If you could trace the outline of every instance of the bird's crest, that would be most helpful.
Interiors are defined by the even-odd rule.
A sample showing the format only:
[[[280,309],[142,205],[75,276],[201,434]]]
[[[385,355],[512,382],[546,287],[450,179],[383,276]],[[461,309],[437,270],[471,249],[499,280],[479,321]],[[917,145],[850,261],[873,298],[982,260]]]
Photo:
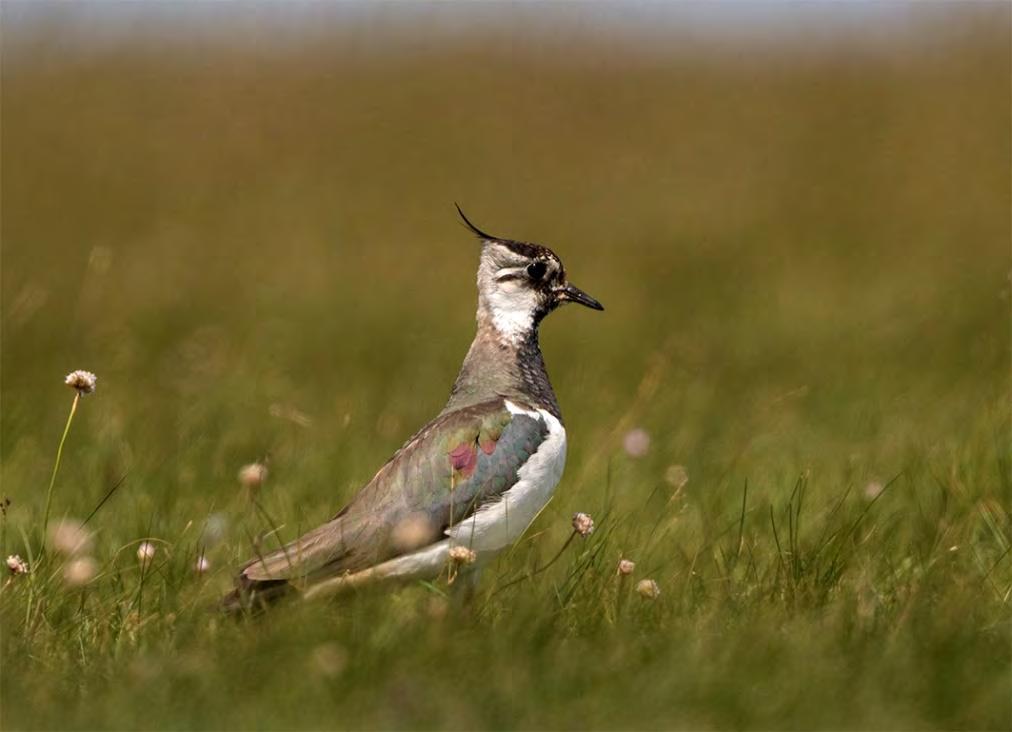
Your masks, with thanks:
[[[454,204],[463,223],[467,228],[481,240],[492,241],[502,241],[501,237],[494,236],[483,231],[474,225],[467,217],[457,203]]]

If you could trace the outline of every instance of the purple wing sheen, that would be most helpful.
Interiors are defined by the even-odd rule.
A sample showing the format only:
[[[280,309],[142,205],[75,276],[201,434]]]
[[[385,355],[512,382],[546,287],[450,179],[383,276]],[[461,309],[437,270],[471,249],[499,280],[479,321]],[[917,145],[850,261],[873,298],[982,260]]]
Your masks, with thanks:
[[[448,453],[451,467],[455,477],[466,480],[472,476],[477,465],[477,449],[476,445],[472,443],[462,442],[454,448]],[[488,441],[492,443],[492,450],[494,451],[494,441]]]

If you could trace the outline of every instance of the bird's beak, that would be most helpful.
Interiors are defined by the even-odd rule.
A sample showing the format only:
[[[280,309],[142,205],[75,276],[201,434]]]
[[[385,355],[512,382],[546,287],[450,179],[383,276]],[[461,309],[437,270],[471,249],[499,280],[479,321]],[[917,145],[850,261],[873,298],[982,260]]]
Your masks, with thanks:
[[[557,291],[557,296],[560,301],[571,301],[599,311],[604,311],[603,305],[595,299],[583,291],[569,283],[567,283]]]

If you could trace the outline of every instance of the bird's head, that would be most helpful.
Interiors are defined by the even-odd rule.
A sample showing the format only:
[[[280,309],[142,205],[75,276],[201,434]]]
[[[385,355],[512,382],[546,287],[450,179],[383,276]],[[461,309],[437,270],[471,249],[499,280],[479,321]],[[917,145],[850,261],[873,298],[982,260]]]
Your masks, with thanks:
[[[566,302],[574,302],[596,310],[605,309],[598,301],[569,282],[563,264],[556,254],[544,246],[497,237],[484,232],[472,224],[458,207],[458,211],[465,225],[483,243],[477,279],[479,295],[479,310],[487,314],[500,334],[511,340],[521,339],[533,331],[546,315]]]

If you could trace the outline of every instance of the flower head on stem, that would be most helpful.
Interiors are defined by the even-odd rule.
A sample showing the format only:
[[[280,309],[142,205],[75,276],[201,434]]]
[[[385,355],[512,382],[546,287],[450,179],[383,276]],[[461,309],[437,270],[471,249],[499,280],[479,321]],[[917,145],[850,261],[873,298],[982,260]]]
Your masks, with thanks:
[[[655,600],[660,596],[661,592],[658,583],[652,579],[644,579],[639,582],[636,587],[637,592],[644,600]]]
[[[16,555],[11,555],[6,558],[6,565],[11,574],[16,575],[26,574],[29,572],[29,568],[26,562],[19,555],[15,554]]]
[[[574,514],[572,524],[574,531],[582,537],[586,537],[595,531],[595,525],[593,519],[589,514],[581,512]]]
[[[83,370],[76,370],[65,376],[65,384],[75,389],[82,396],[90,394],[95,391],[97,383],[97,377],[94,373]]]
[[[62,451],[81,397],[93,393],[96,387],[97,379],[94,373],[82,370],[77,370],[72,372],[65,377],[65,383],[76,390],[64,430],[58,447],[47,495],[42,526],[42,533],[45,538],[47,533],[52,503],[53,492],[62,456]]]

